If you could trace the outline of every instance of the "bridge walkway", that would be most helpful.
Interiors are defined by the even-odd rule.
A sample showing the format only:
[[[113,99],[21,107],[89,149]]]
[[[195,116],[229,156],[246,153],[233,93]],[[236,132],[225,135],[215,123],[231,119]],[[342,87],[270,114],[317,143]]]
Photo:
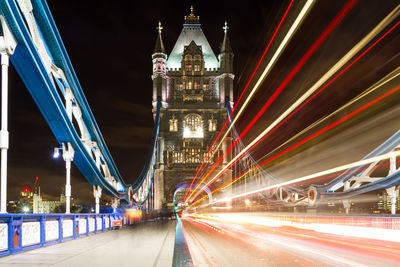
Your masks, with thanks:
[[[127,266],[133,266],[168,267],[172,266],[175,234],[175,221],[167,221],[165,222],[148,222],[132,226],[124,227],[119,230],[107,232],[86,237],[25,252],[20,254],[8,256],[0,259],[0,266],[30,266],[28,267],[41,266],[116,266],[120,267]]]

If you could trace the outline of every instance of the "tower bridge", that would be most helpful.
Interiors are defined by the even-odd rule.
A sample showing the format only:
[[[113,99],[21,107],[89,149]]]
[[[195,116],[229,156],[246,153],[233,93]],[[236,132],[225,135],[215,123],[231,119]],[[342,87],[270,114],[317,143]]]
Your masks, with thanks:
[[[356,0],[344,1],[327,13],[328,22],[323,22],[303,45],[295,43],[320,10],[325,11],[324,4],[313,0],[288,1],[265,45],[263,53],[244,88],[236,88],[234,58],[228,23],[221,24],[221,45],[216,49],[208,41],[193,7],[183,21],[182,29],[170,53],[164,45],[163,25],[159,21],[155,31],[156,40],[152,56],[152,107],[154,130],[144,166],[138,177],[122,177],[102,135],[68,55],[46,0],[1,0],[0,5],[0,46],[2,73],[1,140],[0,265],[34,265],[77,266],[92,264],[99,266],[117,264],[125,266],[288,266],[303,264],[354,266],[397,266],[400,262],[399,197],[400,159],[399,104],[400,88],[399,45],[400,5],[389,1],[373,20],[376,24],[355,34],[357,38],[340,53],[326,54],[334,39],[343,37],[344,27],[353,27],[355,22],[349,18],[362,8],[371,10],[376,4],[360,3]],[[65,213],[27,214],[7,213],[7,155],[9,148],[8,109],[8,68],[11,61],[58,142],[53,155],[62,155],[65,162]],[[93,188],[93,213],[71,213],[71,197],[75,194],[71,179],[71,168],[74,164]],[[100,199],[103,194],[112,199],[112,212],[106,213],[100,211]],[[302,69],[317,61],[317,57],[327,57],[327,65],[314,67],[312,75]],[[377,68],[366,60],[375,54],[379,56]],[[312,120],[303,119],[310,111],[322,113]],[[360,76],[355,67],[365,71],[363,63],[369,75]],[[336,85],[342,79],[355,84]]]

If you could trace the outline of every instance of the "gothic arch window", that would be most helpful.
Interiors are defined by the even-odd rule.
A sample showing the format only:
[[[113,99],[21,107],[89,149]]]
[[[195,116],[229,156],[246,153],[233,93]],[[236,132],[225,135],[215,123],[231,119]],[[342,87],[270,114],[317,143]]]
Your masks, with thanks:
[[[202,120],[201,116],[197,114],[192,113],[185,116],[183,123],[183,129],[184,127],[183,137],[185,138],[203,138],[204,136],[203,129]]]
[[[208,126],[210,132],[212,132],[216,131],[217,123],[217,121],[212,117],[213,118],[209,119],[209,126],[208,124],[209,128]]]
[[[178,130],[178,123],[177,118],[176,120],[173,116],[173,118],[169,120],[169,128],[170,132],[177,132]]]
[[[184,59],[185,65],[185,70],[189,72],[192,71],[192,56],[190,55],[185,55]]]

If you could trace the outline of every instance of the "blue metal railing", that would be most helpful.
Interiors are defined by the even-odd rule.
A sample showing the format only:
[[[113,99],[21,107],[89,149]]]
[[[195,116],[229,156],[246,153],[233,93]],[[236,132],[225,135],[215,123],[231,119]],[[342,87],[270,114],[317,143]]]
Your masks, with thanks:
[[[114,229],[113,224],[114,220],[123,220],[126,222],[126,217],[118,213],[105,213],[101,214],[6,214],[0,215],[0,257],[23,252],[29,250],[82,237]]]

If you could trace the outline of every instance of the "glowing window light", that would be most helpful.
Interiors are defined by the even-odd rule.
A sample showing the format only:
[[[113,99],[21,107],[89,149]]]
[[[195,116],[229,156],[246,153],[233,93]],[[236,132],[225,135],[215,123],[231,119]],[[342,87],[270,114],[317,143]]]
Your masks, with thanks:
[[[186,138],[203,138],[204,136],[201,116],[197,114],[188,114],[185,118],[183,123],[184,127],[183,132],[183,137]]]
[[[204,136],[203,130],[202,127],[197,127],[195,131],[191,130],[189,127],[185,127],[183,133],[183,137],[186,138],[203,138]]]
[[[178,130],[178,124],[177,119],[173,118],[174,119],[170,119],[169,122],[169,131],[172,132],[177,132]]]
[[[216,120],[214,119],[210,119],[209,122],[209,131],[211,132],[215,132],[216,130]]]

